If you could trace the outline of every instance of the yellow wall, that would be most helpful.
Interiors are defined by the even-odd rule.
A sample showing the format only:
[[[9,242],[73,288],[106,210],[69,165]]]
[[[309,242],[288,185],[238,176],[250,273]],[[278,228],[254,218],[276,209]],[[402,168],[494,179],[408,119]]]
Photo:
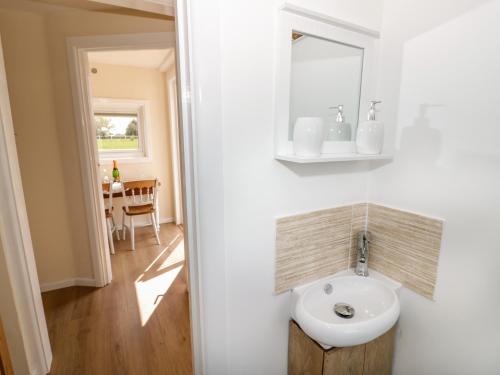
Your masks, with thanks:
[[[3,43],[5,61],[18,154],[36,259],[41,281],[52,281],[69,277],[77,272],[72,250],[74,246],[71,235],[71,206],[67,205],[68,201],[65,180],[66,176],[57,134],[55,106],[53,101],[50,62],[48,54],[45,20],[43,16],[24,12],[0,11],[0,33]]]
[[[174,31],[173,21],[86,11],[57,9],[49,12],[49,7],[46,12],[21,11],[10,9],[0,10],[0,33],[3,43],[16,138],[23,183],[40,284],[55,282],[74,277],[93,277],[85,215],[80,166],[76,138],[72,97],[67,60],[66,37],[76,36]],[[30,4],[20,0],[16,4]]]
[[[91,63],[91,67],[97,68],[97,73],[91,75],[91,88],[93,97],[108,98],[129,99],[148,100],[150,109],[149,130],[152,149],[152,162],[146,163],[119,163],[120,174],[126,180],[141,178],[158,177],[162,185],[159,191],[160,215],[160,220],[174,218],[174,210],[169,120],[166,90],[165,74],[156,69]],[[101,176],[111,176],[111,163],[101,164]],[[116,211],[118,206],[116,202],[114,206]],[[121,218],[121,209],[117,213]]]

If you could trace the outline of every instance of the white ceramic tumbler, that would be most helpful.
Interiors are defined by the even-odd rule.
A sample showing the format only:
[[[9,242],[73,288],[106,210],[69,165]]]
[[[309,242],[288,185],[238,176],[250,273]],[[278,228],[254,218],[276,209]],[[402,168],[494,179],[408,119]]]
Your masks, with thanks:
[[[324,128],[323,119],[319,117],[300,117],[296,119],[293,136],[293,148],[295,156],[306,157],[319,157],[321,154],[322,146],[324,138]]]

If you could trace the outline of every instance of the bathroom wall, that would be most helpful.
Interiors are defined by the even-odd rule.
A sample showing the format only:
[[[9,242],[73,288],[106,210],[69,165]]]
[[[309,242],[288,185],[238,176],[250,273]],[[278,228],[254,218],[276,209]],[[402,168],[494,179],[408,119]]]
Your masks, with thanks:
[[[498,318],[500,303],[498,296],[500,253],[498,237],[500,202],[500,177],[499,170],[500,160],[498,114],[498,87],[500,83],[500,51],[498,47],[500,1],[477,1],[385,0],[379,97],[384,101],[381,113],[387,125],[389,139],[395,140],[395,155],[394,162],[371,172],[369,200],[446,219],[433,303],[405,288],[401,292],[401,306],[400,333],[397,338],[394,374],[495,374],[500,367],[498,352]]]
[[[192,0],[193,72],[197,85],[193,94],[196,120],[196,152],[198,177],[199,241],[201,257],[202,281],[207,374],[286,374],[289,303],[288,294],[274,296],[275,221],[278,217],[366,200],[368,163],[356,163],[298,166],[279,162],[273,159],[275,33],[277,25],[277,10],[282,2],[275,0],[242,1],[226,0],[212,1]],[[378,28],[380,24],[381,1],[313,1],[295,2],[365,26]]]
[[[279,1],[192,1],[194,72],[197,84],[194,103],[197,122],[197,146],[202,284],[204,292],[206,358],[208,373],[269,374],[286,374],[287,296],[272,296],[274,217],[364,200],[367,194],[366,175],[370,174],[370,201],[446,219],[434,302],[405,289],[400,293],[403,307],[395,359],[394,374],[493,374],[500,366],[496,350],[496,314],[487,313],[500,310],[497,294],[500,277],[496,269],[500,254],[497,240],[500,181],[498,173],[499,153],[495,143],[500,135],[500,128],[495,126],[499,73],[499,51],[493,47],[498,30],[499,1],[476,1],[385,0],[379,96],[384,102],[380,118],[387,123],[387,151],[396,143],[395,161],[387,165],[377,164],[373,170],[361,163],[301,167],[279,163],[272,159],[274,34]],[[292,2],[368,27],[380,29],[382,9],[381,1],[297,1]],[[485,312],[478,318],[471,315],[471,308],[478,306]]]

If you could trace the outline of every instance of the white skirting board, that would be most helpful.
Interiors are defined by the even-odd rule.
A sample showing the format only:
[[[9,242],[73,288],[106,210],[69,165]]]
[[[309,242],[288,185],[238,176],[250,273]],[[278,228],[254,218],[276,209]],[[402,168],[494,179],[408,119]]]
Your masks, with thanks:
[[[73,286],[90,286],[92,287],[96,285],[95,280],[90,278],[68,278],[63,280],[49,283],[41,284],[40,285],[41,292],[45,292],[68,287]],[[175,218],[171,217],[167,218],[160,219],[160,224],[170,223],[175,222]],[[147,226],[151,224],[148,222],[143,222],[145,223],[138,222],[140,223],[136,223],[136,227]],[[120,222],[118,229],[122,230],[121,229],[121,224]]]
[[[73,286],[88,286],[95,287],[96,284],[94,279],[88,278],[69,278],[63,280],[49,283],[41,284],[40,287],[41,292],[45,292],[68,287]]]

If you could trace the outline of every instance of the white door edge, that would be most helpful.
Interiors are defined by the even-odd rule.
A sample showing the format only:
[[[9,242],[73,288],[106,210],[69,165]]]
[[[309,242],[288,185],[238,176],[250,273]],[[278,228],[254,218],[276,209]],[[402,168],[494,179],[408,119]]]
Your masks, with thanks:
[[[0,237],[5,258],[11,288],[20,329],[29,371],[34,374],[47,374],[50,370],[52,359],[52,355],[34,256],[19,166],[12,118],[10,106],[1,40],[0,41],[0,197]]]

